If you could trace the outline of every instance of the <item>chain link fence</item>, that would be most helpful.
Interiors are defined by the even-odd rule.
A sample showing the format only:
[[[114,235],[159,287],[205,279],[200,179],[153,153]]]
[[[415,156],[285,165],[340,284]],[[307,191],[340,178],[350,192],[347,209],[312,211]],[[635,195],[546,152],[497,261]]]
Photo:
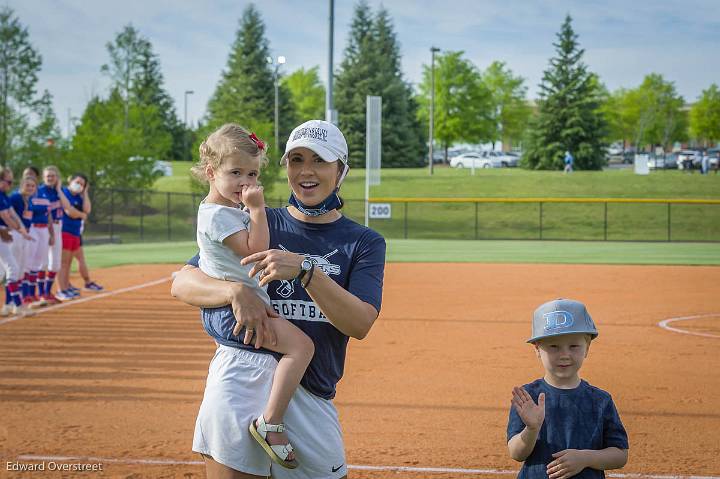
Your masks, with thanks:
[[[629,200],[607,199],[424,199],[373,199],[374,204],[383,203],[390,206],[385,219],[371,218],[368,225],[388,238],[480,240],[485,239],[634,241],[695,241],[720,242],[720,200]],[[204,194],[158,192],[137,190],[106,189],[94,191],[92,212],[83,234],[87,243],[163,241],[194,241],[198,206]],[[346,200],[342,213],[361,224],[365,221],[365,200]],[[287,205],[286,198],[265,199],[270,207]]]

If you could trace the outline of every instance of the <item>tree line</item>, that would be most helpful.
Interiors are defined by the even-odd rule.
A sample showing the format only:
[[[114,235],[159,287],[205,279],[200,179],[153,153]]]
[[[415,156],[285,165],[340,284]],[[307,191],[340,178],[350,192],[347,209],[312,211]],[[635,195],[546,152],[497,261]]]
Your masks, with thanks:
[[[179,120],[172,97],[166,91],[160,61],[149,39],[130,23],[106,44],[107,62],[98,68],[110,81],[110,89],[90,99],[71,138],[62,138],[49,91],[36,91],[43,58],[31,43],[28,30],[8,6],[0,10],[0,163],[18,169],[28,165],[59,164],[64,171],[84,171],[96,186],[135,188],[150,187],[158,174],[154,169],[155,160],[197,159],[197,147],[204,137],[220,124],[231,121],[248,126],[270,144],[269,158],[278,160],[291,127],[310,118],[323,118],[325,90],[316,67],[298,70],[278,78],[280,145],[274,145],[274,68],[266,61],[271,52],[263,18],[252,3],[244,10],[224,67],[201,122],[188,128]],[[656,74],[648,74],[638,87],[610,92],[583,61],[584,53],[568,15],[556,36],[555,53],[543,75],[536,102],[528,101],[526,81],[502,62],[494,62],[482,71],[460,51],[444,51],[437,55],[434,67],[435,82],[434,127],[436,141],[446,160],[448,149],[456,143],[519,145],[524,151],[521,166],[534,169],[560,169],[566,149],[575,155],[577,169],[599,169],[604,165],[607,144],[619,140],[638,148],[667,147],[678,141],[693,140],[705,148],[720,140],[720,89],[713,83],[688,110],[673,83]],[[334,95],[339,124],[348,141],[352,165],[365,165],[365,96],[383,96],[382,158],[385,167],[415,167],[427,164],[427,138],[431,91],[431,65],[423,65],[421,82],[415,87],[402,75],[400,47],[390,13],[382,6],[375,11],[363,0],[355,6],[342,61],[334,72]],[[278,174],[278,161],[270,161],[263,175],[270,180]]]

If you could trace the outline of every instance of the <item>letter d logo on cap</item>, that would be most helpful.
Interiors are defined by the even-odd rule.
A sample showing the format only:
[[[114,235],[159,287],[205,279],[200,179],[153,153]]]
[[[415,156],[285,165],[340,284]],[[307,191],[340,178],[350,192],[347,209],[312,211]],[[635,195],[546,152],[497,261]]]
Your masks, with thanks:
[[[544,314],[543,317],[545,320],[545,325],[544,329],[547,331],[549,330],[562,329],[570,327],[573,325],[574,321],[573,315],[571,313],[564,311],[555,311],[548,313]]]

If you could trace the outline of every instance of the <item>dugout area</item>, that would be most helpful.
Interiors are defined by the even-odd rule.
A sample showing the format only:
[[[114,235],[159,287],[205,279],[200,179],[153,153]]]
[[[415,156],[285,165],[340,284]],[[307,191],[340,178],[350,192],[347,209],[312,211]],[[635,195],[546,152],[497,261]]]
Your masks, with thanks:
[[[533,308],[559,295],[585,301],[600,331],[582,370],[582,377],[612,394],[630,437],[630,459],[622,474],[720,477],[720,374],[720,266],[637,266],[446,263],[388,263],[382,314],[366,340],[350,342],[346,371],[336,398],[346,441],[350,478],[509,477],[519,467],[507,455],[505,432],[512,387],[542,376],[542,368],[527,340]],[[61,477],[56,471],[19,472],[7,470],[7,463],[103,463],[103,472],[64,472],[62,477],[204,478],[200,458],[191,452],[192,431],[214,345],[201,328],[197,311],[173,299],[169,294],[172,265],[145,265],[94,269],[94,277],[108,288],[109,294],[14,321],[0,322],[0,477]],[[696,317],[671,324],[686,333],[665,330],[657,325],[664,319]]]

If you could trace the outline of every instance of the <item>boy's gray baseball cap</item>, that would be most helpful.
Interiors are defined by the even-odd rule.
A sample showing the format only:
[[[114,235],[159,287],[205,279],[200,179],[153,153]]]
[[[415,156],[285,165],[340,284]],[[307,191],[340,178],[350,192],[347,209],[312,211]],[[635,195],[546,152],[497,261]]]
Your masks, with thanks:
[[[592,319],[583,303],[568,299],[557,299],[545,303],[536,309],[533,315],[532,330],[532,337],[526,342],[533,343],[544,338],[572,334],[590,334],[593,339],[598,336],[598,332]]]
[[[331,162],[340,161],[347,166],[348,160],[348,147],[344,136],[340,130],[333,124],[329,122],[321,120],[310,120],[296,127],[291,133],[286,144],[285,153],[280,161],[281,165],[285,162],[290,151],[299,147],[304,147],[310,149],[322,158],[325,162]]]

